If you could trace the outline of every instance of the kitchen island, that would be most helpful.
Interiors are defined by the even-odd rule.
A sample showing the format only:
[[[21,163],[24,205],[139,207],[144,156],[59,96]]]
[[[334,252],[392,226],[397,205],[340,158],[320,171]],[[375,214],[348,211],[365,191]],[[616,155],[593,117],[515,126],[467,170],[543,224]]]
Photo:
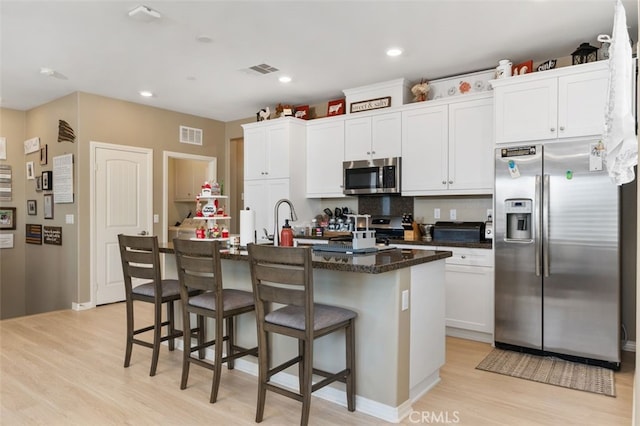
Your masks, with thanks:
[[[371,254],[349,255],[315,251],[313,257],[314,279],[314,297],[317,302],[348,308],[357,312],[356,329],[356,410],[395,423],[412,412],[411,404],[439,382],[439,370],[445,361],[445,258],[452,256],[448,251],[390,249]],[[222,272],[225,287],[252,291],[247,251],[222,250]],[[344,337],[339,333],[319,338],[314,344],[314,366],[329,371],[337,371],[344,368]],[[247,313],[236,320],[238,344],[249,347],[256,345],[255,315]],[[272,343],[274,363],[282,362],[297,353],[297,341],[283,336],[274,336]],[[343,383],[335,383],[318,391],[313,395],[347,406]],[[298,385],[296,366],[274,376],[274,380],[295,389]],[[250,357],[236,360],[236,368],[257,376],[257,359]],[[175,262],[173,256],[166,256],[166,276],[175,275]],[[171,244],[161,245],[162,253],[174,253]]]

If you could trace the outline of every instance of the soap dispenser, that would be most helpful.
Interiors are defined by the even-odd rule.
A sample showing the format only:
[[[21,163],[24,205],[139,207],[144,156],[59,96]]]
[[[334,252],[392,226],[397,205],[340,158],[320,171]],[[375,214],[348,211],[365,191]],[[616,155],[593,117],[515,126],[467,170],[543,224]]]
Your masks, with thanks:
[[[283,227],[282,227],[280,239],[280,246],[284,246],[293,247],[293,232],[288,219],[285,219],[285,223]]]

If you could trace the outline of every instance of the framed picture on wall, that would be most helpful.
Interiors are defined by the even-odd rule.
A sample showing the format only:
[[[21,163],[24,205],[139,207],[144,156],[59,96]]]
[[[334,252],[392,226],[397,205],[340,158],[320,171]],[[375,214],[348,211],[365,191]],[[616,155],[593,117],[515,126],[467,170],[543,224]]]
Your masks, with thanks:
[[[42,189],[45,190],[52,190],[53,188],[53,184],[52,179],[53,181],[52,175],[52,171],[46,171],[42,173]]]
[[[37,213],[37,204],[36,200],[27,200],[27,214],[30,215],[36,215]]]
[[[47,165],[48,161],[48,145],[45,144],[44,146],[40,148],[40,165]]]
[[[26,163],[26,178],[29,180],[35,179],[35,173],[34,162],[32,161],[30,161]]]
[[[0,230],[16,230],[16,207],[0,207]]]
[[[47,194],[45,195],[44,196],[44,219],[52,219],[54,218],[53,205],[53,194]]]
[[[42,176],[37,176],[35,180],[36,184],[36,188],[35,188],[37,192],[41,192],[42,190]]]

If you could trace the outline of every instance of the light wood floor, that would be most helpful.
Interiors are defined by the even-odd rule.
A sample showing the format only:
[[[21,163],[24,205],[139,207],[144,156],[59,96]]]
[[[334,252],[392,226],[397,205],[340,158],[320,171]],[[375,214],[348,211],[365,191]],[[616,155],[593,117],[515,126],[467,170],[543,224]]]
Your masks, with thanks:
[[[150,349],[134,346],[132,365],[126,369],[122,367],[125,339],[124,304],[114,304],[83,312],[64,311],[0,321],[0,425],[45,425],[202,425],[207,424],[254,425],[256,378],[240,371],[227,371],[224,367],[218,403],[208,404],[212,372],[192,365],[188,388],[180,391],[181,351],[169,352],[166,346],[162,348],[157,375],[149,378]],[[447,338],[447,363],[441,371],[442,382],[412,406],[415,412],[402,424],[522,425],[627,425],[631,423],[632,388],[634,367],[633,354],[625,353],[622,371],[616,374],[616,398],[581,392],[475,370],[475,366],[491,351],[491,345],[459,339]],[[350,413],[344,408],[313,397],[310,423],[314,425],[375,425],[385,423],[362,413]],[[268,392],[264,425],[291,425],[299,423],[300,409],[299,402]]]

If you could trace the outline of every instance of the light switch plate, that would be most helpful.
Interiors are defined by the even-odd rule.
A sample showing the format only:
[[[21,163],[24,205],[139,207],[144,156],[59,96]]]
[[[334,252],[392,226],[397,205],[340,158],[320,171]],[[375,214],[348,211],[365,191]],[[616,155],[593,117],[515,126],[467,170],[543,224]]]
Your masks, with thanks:
[[[409,307],[409,290],[403,290],[402,293],[402,311],[404,311],[408,309]]]
[[[66,214],[65,217],[65,223],[68,224],[74,224],[74,215],[72,214]]]
[[[159,223],[159,214],[154,214],[153,217],[153,222],[155,223]]]
[[[438,208],[434,208],[434,219],[440,219],[440,209]]]
[[[456,220],[457,216],[457,212],[456,209],[450,209],[450,220]]]

